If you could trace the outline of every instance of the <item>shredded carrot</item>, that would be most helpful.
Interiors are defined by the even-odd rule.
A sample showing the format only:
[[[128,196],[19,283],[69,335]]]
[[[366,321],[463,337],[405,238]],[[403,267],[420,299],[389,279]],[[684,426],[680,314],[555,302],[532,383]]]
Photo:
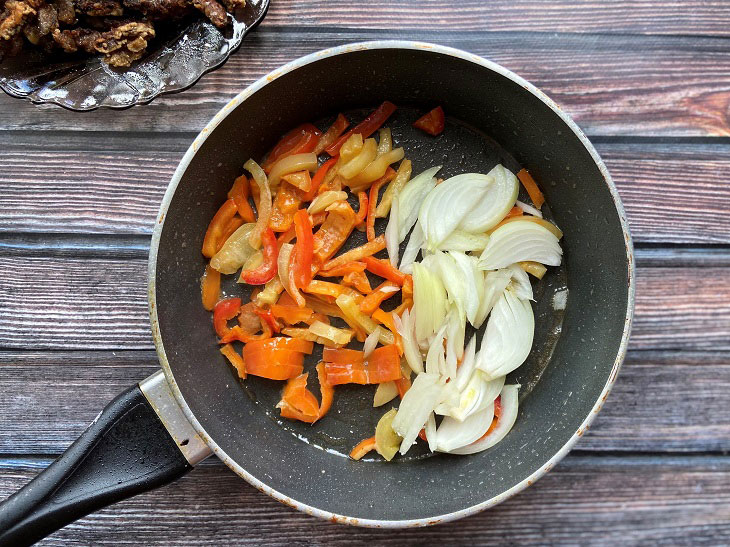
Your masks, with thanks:
[[[361,246],[350,250],[327,262],[323,265],[323,269],[327,270],[331,270],[349,262],[361,260],[374,254],[386,248],[385,236],[381,234],[381,235]]]
[[[245,363],[243,357],[236,352],[235,348],[230,344],[226,344],[220,348],[220,351],[229,361],[236,369],[240,378],[245,379],[247,376]]]
[[[378,309],[382,302],[392,297],[400,291],[400,286],[392,281],[386,280],[369,294],[363,300],[360,304],[360,311],[366,314],[370,315]]]
[[[544,195],[542,193],[533,178],[526,169],[522,168],[517,174],[517,176],[529,195],[535,207],[539,209],[541,208],[545,201]]]
[[[376,443],[374,435],[373,437],[364,440],[354,447],[350,454],[350,457],[355,460],[359,460],[367,454],[372,451],[376,449]]]

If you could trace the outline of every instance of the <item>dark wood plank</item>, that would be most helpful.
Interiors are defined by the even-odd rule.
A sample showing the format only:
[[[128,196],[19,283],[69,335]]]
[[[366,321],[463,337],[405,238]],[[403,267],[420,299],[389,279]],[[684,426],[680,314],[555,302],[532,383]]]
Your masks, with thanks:
[[[0,326],[0,343],[4,348],[95,349],[151,349],[146,298],[147,269],[145,260],[45,258],[39,257],[7,256],[0,261],[0,277],[3,281],[0,304],[4,316]],[[631,344],[632,349],[730,350],[730,303],[727,270],[723,268],[660,268],[638,269],[636,314]]]
[[[730,353],[715,354],[682,352],[676,353],[631,351],[628,355],[618,381],[599,416],[577,446],[578,450],[637,452],[726,452],[730,450],[730,409],[726,403],[730,382]],[[159,369],[155,353],[150,351],[88,352],[0,352],[0,392],[4,394],[0,401],[0,454],[58,454],[76,438],[114,396]]]
[[[411,1],[405,0],[369,2],[366,10],[354,3],[294,0],[287,2],[274,2],[271,7],[264,25],[341,26],[349,27],[436,30],[539,31],[613,34],[618,33],[702,35],[728,36],[727,22],[730,18],[730,7],[723,1],[679,0],[652,0],[637,2],[604,2],[593,0],[561,1],[529,0],[493,0],[487,3],[479,0],[467,0],[457,3],[441,0]]]
[[[24,132],[0,132],[0,208],[4,213],[0,218],[0,233],[27,232],[58,232],[66,234],[83,234],[84,245],[89,233],[110,234],[150,234],[163,193],[180,159],[195,136],[191,133],[173,135],[96,133],[85,134]],[[725,143],[608,142],[598,139],[597,147],[612,173],[625,205],[636,243],[679,244],[730,244],[730,188],[724,174],[730,170],[730,149]],[[32,241],[34,248],[42,244],[43,238],[37,234]],[[50,239],[48,247],[56,247],[61,243]]]
[[[204,464],[173,485],[120,503],[85,518],[48,538],[40,545],[242,545],[411,545],[436,543],[489,545],[526,544],[637,545],[641,544],[718,545],[730,542],[730,526],[728,517],[730,469],[727,458],[708,457],[680,458],[627,458],[568,456],[561,464],[530,488],[495,508],[460,521],[423,529],[395,530],[359,529],[317,520],[286,507],[256,491],[219,463]],[[0,467],[0,497],[14,491],[46,465],[48,460],[10,460]]]
[[[515,71],[541,88],[566,109],[590,135],[640,135],[713,136],[730,134],[727,107],[730,100],[730,43],[725,39],[678,36],[598,35],[510,32],[460,32],[387,30],[308,28],[265,26],[254,33],[224,67],[206,76],[188,92],[155,100],[151,105],[122,112],[100,111],[81,116],[55,107],[41,108],[6,97],[0,97],[0,129],[55,129],[169,131],[200,130],[224,104],[254,80],[292,59],[327,47],[365,40],[401,38],[437,42],[485,56]]]

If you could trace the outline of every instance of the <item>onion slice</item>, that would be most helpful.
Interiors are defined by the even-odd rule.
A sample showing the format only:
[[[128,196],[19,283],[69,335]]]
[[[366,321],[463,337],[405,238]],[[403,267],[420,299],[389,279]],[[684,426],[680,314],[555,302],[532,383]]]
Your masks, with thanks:
[[[268,228],[272,207],[272,197],[267,176],[261,167],[253,159],[249,159],[244,165],[245,169],[250,172],[259,188],[259,193],[258,216],[256,224],[249,237],[249,245],[255,249],[259,249],[261,246],[263,232]]]
[[[405,358],[411,370],[417,373],[423,372],[423,360],[417,343],[415,337],[413,319],[408,309],[405,309],[401,318],[394,314],[393,319],[396,327],[401,337],[403,345]]]
[[[493,270],[503,268],[515,263],[525,261],[532,261],[547,265],[556,266],[561,264],[562,251],[557,238],[553,232],[539,223],[519,218],[502,225],[493,231],[487,245],[479,259],[479,267],[486,270]]]
[[[486,175],[481,175],[488,177],[493,181],[481,200],[461,222],[459,228],[467,232],[476,233],[481,233],[497,225],[514,205],[519,191],[519,182],[515,175],[500,164],[498,164]]]
[[[438,443],[437,450],[443,452],[449,452],[473,443],[485,434],[492,422],[494,415],[494,404],[492,403],[481,410],[471,415],[463,421],[459,421],[453,418],[448,416],[443,419],[437,431],[438,439]]]
[[[477,453],[487,449],[495,445],[499,442],[507,435],[514,425],[518,414],[518,385],[505,385],[500,395],[501,399],[501,414],[494,430],[485,437],[473,443],[450,451],[453,454],[465,455]]]
[[[417,222],[410,236],[402,257],[399,269],[401,272],[410,274],[413,270],[413,265],[425,241],[425,238],[419,222]]]
[[[400,201],[400,207],[398,216],[399,238],[399,242],[403,241],[415,223],[418,217],[419,210],[426,197],[436,185],[435,174],[441,169],[441,165],[426,170],[412,179],[399,193]]]
[[[369,334],[365,340],[363,347],[363,357],[367,358],[377,346],[379,341],[382,329],[378,326]]]
[[[437,374],[420,373],[416,378],[411,387],[405,394],[398,410],[397,414],[392,423],[393,430],[400,435],[403,439],[400,449],[400,454],[405,454],[414,443],[418,434],[428,419],[434,408],[439,403],[443,393],[443,386]]]

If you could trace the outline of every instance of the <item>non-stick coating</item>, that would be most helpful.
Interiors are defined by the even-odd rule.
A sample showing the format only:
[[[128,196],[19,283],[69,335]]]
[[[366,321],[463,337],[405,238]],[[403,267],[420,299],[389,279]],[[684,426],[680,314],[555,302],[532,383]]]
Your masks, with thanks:
[[[565,122],[531,92],[491,69],[435,51],[387,49],[353,51],[317,60],[271,81],[232,111],[202,143],[181,178],[164,218],[154,280],[159,326],[167,361],[181,394],[207,435],[246,472],[285,496],[319,510],[358,519],[391,521],[435,518],[481,504],[515,486],[546,464],[571,438],[592,410],[613,371],[625,326],[629,296],[628,244],[608,185],[587,149]],[[450,118],[470,124],[499,143],[516,162],[528,168],[542,185],[555,220],[566,234],[563,243],[569,291],[568,305],[551,361],[529,395],[523,398],[517,424],[504,441],[489,451],[470,457],[439,456],[395,462],[353,462],[327,449],[344,437],[351,446],[373,421],[370,416],[349,436],[346,430],[352,418],[338,416],[336,410],[315,427],[301,426],[297,431],[315,443],[307,443],[273,421],[271,410],[256,402],[256,387],[246,390],[220,356],[210,324],[210,315],[200,305],[200,277],[204,264],[200,248],[206,226],[248,157],[260,158],[283,132],[305,121],[325,118],[341,110],[372,107],[385,100],[422,109],[442,105]],[[448,173],[491,167],[488,152],[480,159],[472,137],[455,143],[448,135],[462,130],[454,120],[442,139],[427,146],[412,146],[405,152],[418,169],[445,162]],[[338,397],[348,397],[353,388],[338,391]]]

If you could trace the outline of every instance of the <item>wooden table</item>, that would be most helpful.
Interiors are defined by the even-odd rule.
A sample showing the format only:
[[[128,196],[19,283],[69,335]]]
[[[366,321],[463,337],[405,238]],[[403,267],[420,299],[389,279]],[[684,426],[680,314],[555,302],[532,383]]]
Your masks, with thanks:
[[[638,270],[636,318],[630,350],[617,385],[592,429],[556,469],[533,487],[496,508],[459,522],[416,531],[390,532],[349,528],[306,517],[260,494],[217,461],[208,461],[176,484],[105,509],[49,537],[44,544],[220,545],[247,542],[283,544],[462,542],[477,543],[637,543],[722,544],[730,540],[730,274],[730,2],[694,0],[594,1],[375,0],[371,1],[274,0],[267,19],[223,68],[203,78],[192,90],[122,112],[103,111],[82,115],[0,96],[0,497],[14,491],[62,452],[115,394],[158,369],[148,326],[146,295],[146,260],[154,217],[173,170],[197,131],[236,93],[271,69],[306,53],[349,42],[388,38],[419,39],[461,48],[492,59],[532,81],[564,107],[586,131],[611,169],[627,210],[635,241]]]

